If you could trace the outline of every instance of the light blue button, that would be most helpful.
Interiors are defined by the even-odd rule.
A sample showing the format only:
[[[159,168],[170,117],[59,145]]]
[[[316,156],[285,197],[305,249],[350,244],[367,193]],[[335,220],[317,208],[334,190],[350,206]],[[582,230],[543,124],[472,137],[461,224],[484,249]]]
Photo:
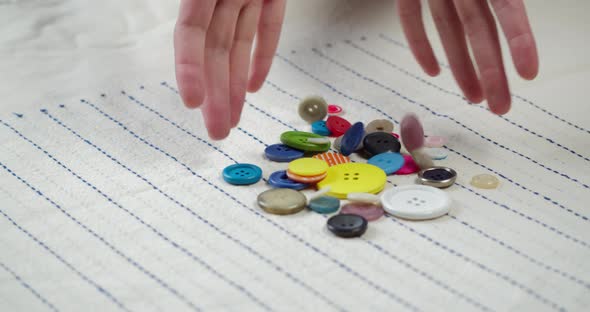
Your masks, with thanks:
[[[257,182],[261,179],[262,175],[262,170],[258,166],[250,164],[236,164],[226,167],[223,171],[223,177],[225,181],[231,184],[238,185],[246,185],[253,184]]]
[[[311,126],[312,126],[312,132],[316,134],[324,136],[328,136],[332,134],[331,133],[329,129],[328,129],[326,125],[326,121],[321,120],[319,121],[313,122]]]
[[[398,153],[387,152],[385,153],[378,154],[368,159],[367,163],[374,165],[380,168],[388,175],[392,174],[402,168],[405,162],[404,157]]]
[[[337,198],[329,196],[321,196],[310,201],[309,206],[310,209],[318,213],[325,214],[333,213],[337,211],[340,207],[340,200]]]

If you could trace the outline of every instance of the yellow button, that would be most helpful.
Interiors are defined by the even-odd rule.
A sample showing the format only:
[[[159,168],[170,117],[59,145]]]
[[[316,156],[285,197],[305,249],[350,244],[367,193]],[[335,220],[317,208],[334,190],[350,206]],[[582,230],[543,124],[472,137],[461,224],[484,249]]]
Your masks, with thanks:
[[[301,158],[290,162],[288,166],[288,170],[293,173],[300,176],[317,176],[322,174],[326,172],[329,166],[324,160],[313,158]]]
[[[346,163],[329,167],[326,178],[321,181],[316,185],[321,189],[329,186],[330,190],[327,194],[338,198],[345,199],[349,193],[369,193],[376,194],[383,190],[386,182],[386,176],[383,170],[373,165],[361,163]]]

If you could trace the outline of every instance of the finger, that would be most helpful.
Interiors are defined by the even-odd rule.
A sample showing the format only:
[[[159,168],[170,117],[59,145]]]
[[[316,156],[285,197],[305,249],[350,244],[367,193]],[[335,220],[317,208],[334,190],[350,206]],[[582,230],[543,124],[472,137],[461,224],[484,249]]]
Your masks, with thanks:
[[[437,61],[425,31],[422,17],[421,6],[421,1],[417,0],[398,0],[398,10],[402,27],[412,52],[417,61],[428,75],[435,76],[441,71]]]
[[[457,11],[470,43],[476,63],[478,67],[480,78],[485,97],[492,112],[499,114],[503,114],[509,111],[511,99],[509,91],[507,79],[502,61],[502,57],[499,40],[494,19],[486,0],[454,0]]]
[[[278,44],[285,12],[286,0],[265,0],[263,6],[258,27],[256,46],[252,61],[252,65],[248,85],[248,91],[255,92],[261,88],[269,72]]]
[[[473,103],[480,103],[483,99],[482,90],[474,67],[469,53],[462,25],[456,11],[454,4],[450,1],[430,0],[429,3],[432,15],[451,68],[456,81],[466,98]]]
[[[225,138],[229,134],[230,126],[229,83],[229,78],[230,70],[229,59],[234,37],[236,24],[241,7],[234,1],[223,0],[218,2],[207,34],[206,41],[205,55],[206,61],[205,66],[206,84],[206,102],[203,108],[204,119],[211,138],[216,140]]]
[[[206,34],[215,6],[215,0],[182,0],[180,5],[179,14],[174,32],[175,63],[176,77],[180,94],[186,106],[190,108],[196,108],[202,104],[204,97],[204,74],[203,69],[205,40]]]
[[[240,13],[237,24],[234,42],[231,52],[230,61],[230,124],[232,128],[238,124],[244,103],[248,79],[248,72],[250,64],[251,52],[253,40],[255,35],[262,7],[262,1],[254,1],[244,8]]]
[[[538,73],[539,64],[537,51],[535,41],[527,16],[524,4],[522,0],[492,0],[491,3],[509,45],[514,64],[519,74],[526,79],[534,79]]]

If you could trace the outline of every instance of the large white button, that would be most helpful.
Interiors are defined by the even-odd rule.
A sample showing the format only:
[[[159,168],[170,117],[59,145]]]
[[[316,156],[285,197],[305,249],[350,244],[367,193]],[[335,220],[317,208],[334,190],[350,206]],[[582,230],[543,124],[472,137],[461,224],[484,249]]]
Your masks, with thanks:
[[[423,220],[436,218],[448,213],[450,209],[451,199],[444,191],[434,187],[422,185],[409,185],[405,186],[395,187],[387,190],[382,194],[381,201],[385,211],[394,216],[407,219],[416,220]]]

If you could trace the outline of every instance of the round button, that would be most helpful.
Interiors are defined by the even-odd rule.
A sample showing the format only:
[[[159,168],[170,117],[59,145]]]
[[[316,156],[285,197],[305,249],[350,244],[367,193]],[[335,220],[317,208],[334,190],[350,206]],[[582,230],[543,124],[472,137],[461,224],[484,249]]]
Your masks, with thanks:
[[[367,162],[380,168],[388,175],[392,174],[399,170],[404,165],[405,161],[404,157],[398,153],[387,152],[385,153],[378,154],[370,158]]]
[[[332,189],[327,194],[338,198],[345,199],[349,193],[370,193],[374,194],[379,192],[384,188],[386,181],[386,176],[383,170],[373,165],[361,163],[346,163],[329,167],[326,177],[316,185],[321,189],[328,186]]]
[[[411,155],[403,154],[404,160],[404,164],[400,169],[395,172],[396,175],[407,175],[415,173],[421,170],[419,168],[417,165],[414,161]]]
[[[447,142],[447,140],[445,137],[441,136],[429,136],[425,138],[424,142],[424,146],[432,148],[440,148],[444,146]]]
[[[371,203],[366,203],[356,202],[354,203],[349,203],[343,206],[341,210],[341,214],[350,214],[362,216],[364,218],[368,221],[374,221],[378,219],[384,215],[384,211],[382,207],[378,205]]]
[[[323,153],[312,156],[314,158],[320,159],[326,161],[327,165],[329,166],[333,166],[339,164],[345,163],[349,163],[350,162],[350,158],[339,153],[331,152],[327,152]]]
[[[307,201],[305,196],[298,191],[286,188],[278,188],[276,189],[271,189],[259,194],[257,198],[258,205],[266,212],[279,215],[284,215],[293,214],[299,212],[305,208]]]
[[[413,159],[417,166],[421,169],[426,169],[434,167],[434,163],[430,157],[426,152],[424,147],[419,148],[415,149],[411,152],[410,153]]]
[[[322,196],[311,200],[308,205],[310,209],[318,213],[325,214],[333,213],[337,211],[340,207],[340,200],[334,197],[328,196]]]
[[[305,98],[300,102],[298,110],[300,117],[306,121],[310,123],[317,121],[322,120],[326,117],[327,113],[327,103],[322,97],[316,96],[310,96]]]
[[[327,227],[334,235],[345,238],[358,237],[364,234],[368,226],[367,220],[362,217],[358,215],[350,214],[341,214],[330,217],[327,222]]]
[[[412,151],[421,147],[424,145],[424,133],[423,128],[418,118],[415,114],[408,114],[403,117],[400,127],[401,131],[401,137],[405,147],[407,151],[411,153]]]
[[[380,198],[378,195],[367,193],[349,193],[347,196],[348,201],[351,202],[357,202],[368,203],[379,204],[380,206]]]
[[[322,120],[311,123],[313,124],[312,125],[312,132],[316,134],[324,136],[328,136],[332,134],[331,133],[326,126],[326,122]]]
[[[399,140],[400,139],[400,135],[396,133],[392,133],[394,132],[390,133],[397,139]]]
[[[392,122],[388,120],[384,119],[377,119],[379,120],[374,120],[372,121],[366,126],[365,131],[367,134],[377,132],[385,132],[389,133],[393,132],[394,126]]]
[[[313,133],[297,131],[288,131],[283,133],[282,132],[280,139],[282,143],[291,147],[297,149],[305,151],[320,152],[324,152],[330,150],[330,142],[324,143],[313,143],[308,141],[309,138],[324,138],[324,137]]]
[[[492,175],[488,174],[480,174],[475,176],[471,178],[470,184],[475,187],[483,189],[494,189],[498,187],[499,183],[499,182],[498,178]]]
[[[413,220],[423,220],[436,218],[448,213],[450,209],[451,199],[444,191],[434,187],[423,185],[410,185],[406,186],[395,187],[387,190],[382,194],[381,201],[386,212],[397,217]]]
[[[355,151],[363,140],[364,132],[364,127],[362,122],[357,122],[350,127],[342,137],[340,144],[340,150],[343,155],[347,156],[351,154]]]
[[[280,170],[271,174],[268,180],[269,185],[276,188],[287,188],[297,190],[301,190],[307,188],[309,184],[299,182],[289,179],[285,170]]]
[[[340,136],[344,134],[351,126],[350,122],[338,116],[329,116],[326,122],[326,125],[328,129],[329,129],[333,136]]]
[[[341,151],[341,143],[343,136],[338,136],[334,141],[332,145],[335,150],[340,151]],[[363,150],[363,144],[361,139],[361,142],[357,148],[358,149],[354,152],[358,152]]]
[[[310,184],[314,184],[324,179],[327,175],[327,173],[319,174],[321,175],[311,176],[303,176],[295,174],[288,170],[286,172],[288,178],[294,181],[302,183]]]
[[[246,185],[253,184],[257,182],[261,179],[262,175],[262,170],[258,166],[251,164],[236,164],[226,167],[223,171],[223,177],[225,181],[231,184],[236,185]]]
[[[400,153],[401,145],[398,139],[395,138],[391,133],[379,132],[372,132],[374,133],[367,134],[363,140],[364,150],[371,156],[387,152]]]
[[[442,160],[446,159],[448,155],[445,149],[441,148],[426,148],[425,150],[427,154],[431,159],[436,160]]]
[[[328,164],[324,161],[320,159],[306,157],[308,158],[301,158],[293,161],[289,163],[288,168],[289,171],[297,175],[304,176],[315,176],[320,175],[324,173],[328,170]]]
[[[343,112],[343,110],[340,106],[333,104],[329,104],[328,107],[328,114],[331,115],[335,115],[339,114]]]
[[[434,167],[422,170],[418,173],[418,178],[421,184],[427,185],[440,188],[445,188],[451,186],[455,182],[457,175],[456,171],[450,168],[444,167]]]
[[[274,144],[265,148],[265,154],[266,158],[272,161],[279,162],[289,162],[304,156],[304,152],[290,147],[284,144]]]

